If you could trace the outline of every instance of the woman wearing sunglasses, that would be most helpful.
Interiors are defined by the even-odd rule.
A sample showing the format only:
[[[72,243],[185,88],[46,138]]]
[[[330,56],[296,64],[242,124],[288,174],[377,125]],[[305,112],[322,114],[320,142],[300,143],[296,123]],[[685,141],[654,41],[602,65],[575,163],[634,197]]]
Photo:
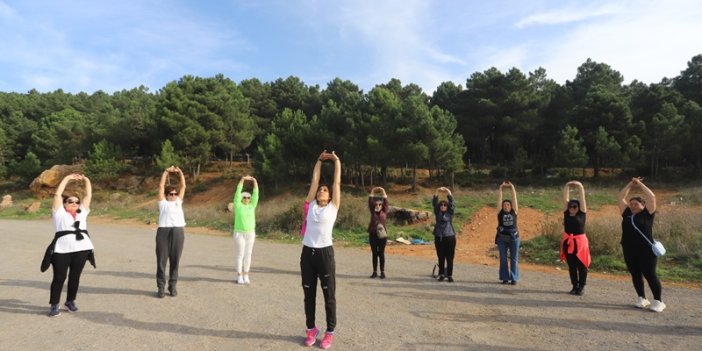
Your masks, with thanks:
[[[377,268],[378,270],[378,262],[380,266],[380,279],[386,279],[384,271],[385,265],[385,257],[384,252],[387,242],[387,236],[386,223],[388,208],[387,194],[382,187],[375,187],[370,192],[368,200],[368,205],[370,212],[370,220],[368,228],[369,238],[369,242],[372,252],[372,262],[373,272],[369,278],[374,278],[378,277]]]
[[[257,181],[254,177],[247,175],[240,179],[235,192],[233,201],[234,205],[234,237],[236,245],[237,279],[237,284],[250,284],[249,272],[251,261],[251,257],[255,240],[255,212],[259,197],[259,191]],[[253,183],[253,188],[251,193],[243,191],[244,182],[248,180]]]
[[[570,294],[577,295],[583,295],[586,283],[588,270],[591,260],[588,238],[585,234],[585,228],[587,208],[584,187],[579,181],[570,181],[565,184],[563,191],[563,202],[565,207],[563,223],[564,227],[564,232],[560,247],[560,258],[568,264],[570,279],[572,286]],[[570,199],[570,192],[571,186],[577,188],[579,195],[579,199]]]
[[[450,190],[445,187],[439,187],[433,197],[432,203],[436,219],[436,223],[433,232],[435,239],[435,245],[438,261],[439,272],[438,281],[442,281],[446,279],[449,282],[454,282],[452,275],[456,244],[456,234],[452,224],[452,219],[455,209],[454,199]],[[439,194],[446,194],[446,200],[439,200]]]
[[[156,247],[157,269],[156,279],[158,288],[157,295],[160,299],[165,296],[165,290],[166,281],[165,272],[167,263],[170,263],[170,267],[168,283],[168,289],[171,296],[177,296],[176,283],[177,285],[179,263],[184,245],[184,228],[186,224],[184,219],[183,206],[182,208],[186,186],[184,174],[179,168],[172,166],[163,171],[159,185],[158,194],[159,220],[159,226],[156,233]],[[171,172],[178,174],[180,179],[178,188],[172,185],[165,186]]]
[[[71,174],[64,177],[57,188],[52,205],[52,214],[55,231],[54,248],[51,258],[51,264],[53,268],[53,279],[51,285],[50,301],[51,307],[49,316],[54,317],[60,315],[59,304],[63,286],[68,274],[67,298],[64,305],[69,312],[77,312],[78,308],[75,303],[81,274],[86,262],[94,248],[87,231],[86,219],[90,211],[92,192],[90,180],[81,174]],[[82,181],[84,185],[84,195],[82,201],[75,195],[64,196],[65,188],[70,181]]]
[[[499,267],[499,278],[503,284],[507,284],[516,285],[519,278],[518,260],[520,244],[519,232],[517,227],[518,205],[516,190],[513,184],[508,181],[504,181],[500,186],[498,190],[498,205],[500,209],[497,216],[498,222],[498,226],[495,241],[498,247],[500,264]],[[510,188],[511,192],[511,201],[507,199],[503,200],[503,188]]]

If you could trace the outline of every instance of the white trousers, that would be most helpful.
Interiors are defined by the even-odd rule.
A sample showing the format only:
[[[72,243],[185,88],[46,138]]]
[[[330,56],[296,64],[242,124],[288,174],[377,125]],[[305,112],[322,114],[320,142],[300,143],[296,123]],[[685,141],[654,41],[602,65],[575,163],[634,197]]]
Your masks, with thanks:
[[[255,240],[255,232],[251,233],[245,233],[235,232],[234,237],[235,243],[237,271],[240,275],[243,271],[244,272],[248,273],[250,268],[251,261],[251,257]]]

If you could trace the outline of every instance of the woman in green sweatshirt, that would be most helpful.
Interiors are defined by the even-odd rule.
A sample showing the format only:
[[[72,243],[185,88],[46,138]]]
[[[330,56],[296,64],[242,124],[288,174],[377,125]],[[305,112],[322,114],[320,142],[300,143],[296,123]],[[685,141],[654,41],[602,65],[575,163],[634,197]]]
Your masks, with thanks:
[[[250,284],[249,271],[251,260],[251,256],[255,239],[255,212],[259,196],[259,191],[256,179],[251,176],[247,175],[242,177],[237,186],[233,201],[234,207],[234,237],[236,245],[237,279],[237,284]],[[253,182],[253,188],[252,193],[242,191],[244,183],[247,179]]]

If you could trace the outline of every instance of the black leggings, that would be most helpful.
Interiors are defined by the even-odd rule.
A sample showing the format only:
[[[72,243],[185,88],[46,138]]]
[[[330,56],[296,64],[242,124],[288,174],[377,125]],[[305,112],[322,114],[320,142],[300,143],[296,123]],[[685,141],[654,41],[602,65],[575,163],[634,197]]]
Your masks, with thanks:
[[[74,301],[76,298],[81,274],[87,260],[90,250],[86,250],[69,253],[57,253],[53,254],[51,261],[53,268],[53,278],[50,291],[50,304],[59,304],[63,286],[68,274],[67,301]]]
[[[655,299],[661,301],[662,287],[656,273],[657,258],[652,252],[650,248],[643,248],[622,246],[625,262],[631,275],[633,284],[638,296],[645,298],[645,291],[643,277],[647,281]]]
[[[336,324],[335,277],[335,266],[334,251],[332,246],[321,248],[311,248],[303,245],[300,261],[302,283],[304,294],[304,303],[307,329],[311,329],[315,327],[317,280],[319,279],[324,297],[325,305],[327,327],[326,331],[333,332]]]
[[[570,278],[573,287],[584,287],[586,284],[588,269],[581,261],[574,252],[577,252],[577,241],[573,240],[574,249],[572,254],[567,253],[568,249],[567,245],[567,241],[562,245],[564,245],[563,249],[566,257],[566,261],[568,265]]]
[[[384,252],[387,242],[387,238],[382,239],[376,238],[378,237],[369,233],[369,241],[372,252],[372,260],[373,272],[377,272],[378,261],[380,265],[380,271],[384,273],[385,263],[385,256]]]
[[[455,254],[456,240],[455,236],[441,237],[435,237],[435,246],[437,254],[439,270],[439,275],[443,275],[447,277],[452,277],[454,256]]]

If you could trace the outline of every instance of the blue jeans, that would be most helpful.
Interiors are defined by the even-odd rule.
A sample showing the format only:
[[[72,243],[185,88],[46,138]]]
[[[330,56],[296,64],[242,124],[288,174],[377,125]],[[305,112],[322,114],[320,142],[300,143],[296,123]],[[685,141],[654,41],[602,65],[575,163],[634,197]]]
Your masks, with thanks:
[[[518,236],[509,242],[505,242],[500,238],[497,239],[497,243],[499,251],[500,266],[499,269],[499,279],[502,281],[506,281],[510,280],[514,281],[518,281],[519,279],[518,258],[519,254],[520,240]],[[508,256],[509,258],[509,268],[508,265]],[[509,257],[508,254],[508,249],[509,251]]]

